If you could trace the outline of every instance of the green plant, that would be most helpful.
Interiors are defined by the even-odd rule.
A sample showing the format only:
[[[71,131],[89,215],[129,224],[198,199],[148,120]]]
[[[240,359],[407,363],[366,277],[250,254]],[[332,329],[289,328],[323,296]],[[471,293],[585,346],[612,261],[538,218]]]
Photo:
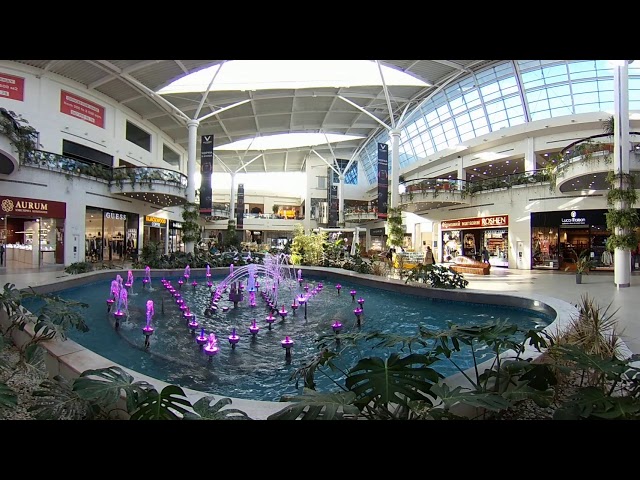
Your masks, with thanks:
[[[273,214],[277,214],[279,210],[279,205],[275,204],[272,206],[272,210]]]
[[[462,288],[466,288],[469,282],[460,273],[453,271],[450,267],[436,264],[428,264],[430,265],[419,264],[410,270],[405,283],[411,282],[426,283],[435,288],[444,288],[449,289]]]
[[[634,206],[637,200],[637,194],[635,188],[635,178],[632,174],[622,173],[615,173],[611,170],[607,176],[607,180],[610,186],[607,196],[607,201],[609,208],[606,214],[607,228],[611,233],[606,242],[606,247],[610,252],[616,249],[631,250],[636,248],[638,241],[633,231],[640,223],[640,219]]]
[[[0,133],[8,137],[10,144],[14,146],[18,152],[20,162],[22,163],[25,159],[33,154],[38,147],[38,134],[36,130],[28,124],[29,122],[20,115],[12,111],[0,107]]]
[[[198,222],[199,216],[199,205],[195,203],[185,203],[183,206],[182,219],[183,217],[182,234],[182,238],[184,242],[198,242],[201,238],[201,233],[200,226]]]
[[[89,272],[93,270],[93,265],[89,262],[75,262],[64,268],[64,272],[71,274],[76,274]]]
[[[591,258],[589,252],[584,251],[577,259],[575,263],[575,270],[576,274],[588,274],[590,269],[595,266],[595,262]],[[566,268],[565,267],[565,271],[569,271],[572,267],[570,266]]]
[[[403,245],[404,231],[402,227],[402,210],[395,208],[388,208],[388,216],[387,220],[389,233],[387,243],[391,246],[395,247],[399,247]]]

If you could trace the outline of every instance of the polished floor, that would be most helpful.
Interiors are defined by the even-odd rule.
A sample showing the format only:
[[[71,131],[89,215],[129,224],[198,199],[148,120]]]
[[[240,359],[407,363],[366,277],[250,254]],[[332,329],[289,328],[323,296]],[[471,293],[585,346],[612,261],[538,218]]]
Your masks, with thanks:
[[[618,323],[618,333],[631,351],[640,354],[640,272],[636,271],[631,274],[629,287],[617,288],[614,284],[613,272],[593,272],[588,275],[583,275],[581,284],[576,284],[575,274],[567,272],[532,270],[516,270],[493,268],[488,276],[465,274],[464,276],[469,282],[468,289],[496,292],[510,292],[526,297],[531,294],[554,297],[575,305],[580,303],[581,297],[585,295],[594,300],[603,310],[609,307],[608,313],[613,314]],[[61,266],[47,267],[40,269],[19,269],[5,266],[0,268],[0,287],[10,282],[18,288],[54,283],[69,276]],[[127,264],[113,271],[126,272]]]

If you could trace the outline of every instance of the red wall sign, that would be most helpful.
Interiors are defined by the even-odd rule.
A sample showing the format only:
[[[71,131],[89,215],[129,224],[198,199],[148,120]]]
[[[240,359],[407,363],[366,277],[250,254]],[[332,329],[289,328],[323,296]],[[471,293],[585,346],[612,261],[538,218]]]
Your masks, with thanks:
[[[66,218],[66,203],[53,201],[16,197],[12,197],[0,196],[0,214],[14,216],[44,217],[61,219]]]
[[[497,216],[477,217],[453,220],[441,222],[441,231],[449,230],[472,229],[494,228],[499,227],[504,227],[508,226],[508,215],[495,215]]]
[[[4,98],[22,101],[24,100],[24,78],[15,76],[0,72],[0,98]]]
[[[104,128],[105,108],[93,102],[63,90],[61,92],[60,110],[61,112],[82,120],[93,125]]]

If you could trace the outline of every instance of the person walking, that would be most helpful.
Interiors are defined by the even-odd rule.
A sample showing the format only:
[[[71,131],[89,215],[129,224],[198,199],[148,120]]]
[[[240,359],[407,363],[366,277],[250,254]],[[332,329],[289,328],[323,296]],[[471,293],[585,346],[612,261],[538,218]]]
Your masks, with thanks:
[[[485,263],[490,263],[489,260],[489,252],[485,246],[482,251],[482,261]]]
[[[430,246],[427,246],[424,257],[424,264],[427,265],[432,265],[435,263],[433,254],[432,250]]]
[[[5,248],[4,244],[0,243],[0,266],[3,266],[4,264],[4,258]]]

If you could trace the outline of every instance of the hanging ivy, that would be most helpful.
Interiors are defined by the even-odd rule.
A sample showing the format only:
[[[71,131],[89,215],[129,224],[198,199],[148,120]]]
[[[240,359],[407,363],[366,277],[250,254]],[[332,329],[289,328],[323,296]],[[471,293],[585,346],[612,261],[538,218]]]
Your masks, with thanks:
[[[201,233],[200,226],[198,222],[199,216],[199,205],[196,203],[187,203],[183,205],[183,210],[182,217],[184,221],[182,227],[182,238],[184,242],[198,242],[201,238]]]
[[[28,124],[28,121],[15,112],[0,108],[0,133],[8,137],[10,144],[14,146],[18,152],[20,163],[38,148],[37,138],[38,134],[36,130]]]
[[[637,200],[637,194],[635,190],[635,179],[632,174],[624,173],[615,173],[611,170],[607,176],[607,180],[611,186],[607,195],[607,202],[609,206],[608,213],[605,214],[607,223],[607,227],[611,234],[606,241],[606,249],[613,252],[616,249],[631,250],[635,249],[638,243],[634,229],[640,224],[640,220],[634,206]],[[615,203],[621,203],[626,208],[616,208]],[[624,231],[622,233],[616,233],[616,229]],[[618,187],[613,185],[625,185],[625,187]]]
[[[398,247],[403,245],[404,230],[402,228],[402,210],[394,208],[388,208],[388,216],[387,220],[389,228],[388,242],[391,246]]]

